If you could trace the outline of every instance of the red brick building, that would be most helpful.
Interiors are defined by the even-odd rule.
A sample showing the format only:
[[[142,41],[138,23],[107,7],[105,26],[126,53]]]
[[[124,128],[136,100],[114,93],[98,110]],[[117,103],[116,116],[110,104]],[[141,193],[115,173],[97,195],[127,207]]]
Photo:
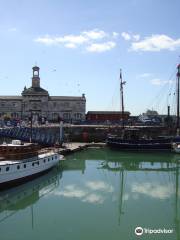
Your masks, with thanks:
[[[122,120],[122,112],[118,111],[88,111],[86,115],[86,120],[91,121],[95,121],[99,122],[106,121],[118,121]],[[125,111],[123,117],[123,119],[127,120],[129,118],[130,114],[130,112]]]

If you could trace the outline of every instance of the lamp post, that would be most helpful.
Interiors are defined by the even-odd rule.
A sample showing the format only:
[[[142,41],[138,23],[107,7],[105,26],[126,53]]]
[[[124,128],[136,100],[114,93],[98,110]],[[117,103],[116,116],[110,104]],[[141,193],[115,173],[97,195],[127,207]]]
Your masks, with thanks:
[[[33,128],[32,119],[32,109],[30,109],[30,114],[31,112],[30,119],[30,144],[32,141],[32,126]]]

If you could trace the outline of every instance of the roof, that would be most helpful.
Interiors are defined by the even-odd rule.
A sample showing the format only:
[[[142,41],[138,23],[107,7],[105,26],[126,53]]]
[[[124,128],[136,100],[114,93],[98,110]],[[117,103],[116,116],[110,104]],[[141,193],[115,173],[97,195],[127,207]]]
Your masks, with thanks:
[[[87,114],[109,114],[118,115],[123,113],[120,111],[88,111]],[[126,111],[124,111],[124,114],[129,114],[130,116],[130,112]]]
[[[85,98],[81,96],[50,96],[50,99],[53,100],[78,100],[76,101],[80,100],[83,101],[81,100],[85,100]]]
[[[22,96],[0,96],[0,100],[22,100]]]
[[[40,87],[29,87],[31,88],[25,89],[23,90],[22,95],[49,95],[48,91],[47,91],[44,89]]]

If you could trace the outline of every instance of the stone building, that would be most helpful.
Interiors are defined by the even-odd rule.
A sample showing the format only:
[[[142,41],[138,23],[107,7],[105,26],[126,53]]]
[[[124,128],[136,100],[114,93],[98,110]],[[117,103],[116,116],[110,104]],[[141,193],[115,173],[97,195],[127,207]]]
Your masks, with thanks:
[[[76,97],[74,96],[50,96],[47,90],[44,89],[40,86],[39,67],[35,66],[31,69],[33,69],[32,85],[29,89],[25,87],[22,92],[21,96],[0,96],[0,117],[7,116],[14,118],[24,119],[30,117],[32,113],[32,115],[34,120],[41,118],[46,119],[50,121],[56,121],[62,119],[65,121],[80,121],[85,119],[86,103],[86,99],[84,94],[81,96]]]

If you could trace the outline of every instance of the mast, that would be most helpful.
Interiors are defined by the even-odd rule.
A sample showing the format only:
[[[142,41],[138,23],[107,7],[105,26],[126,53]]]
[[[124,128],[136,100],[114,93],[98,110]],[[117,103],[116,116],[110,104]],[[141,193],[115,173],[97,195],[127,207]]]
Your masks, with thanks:
[[[174,177],[176,177],[175,192],[175,225],[176,229],[177,239],[179,239],[180,233],[180,222],[178,210],[179,210],[178,203],[180,202],[178,201],[179,195],[179,167],[177,162],[176,165],[177,163],[176,169],[176,173],[175,171],[176,176]]]
[[[179,135],[179,107],[180,103],[179,96],[179,88],[180,74],[180,63],[177,67],[178,70],[177,75],[177,135]]]
[[[124,101],[123,90],[123,86],[126,82],[122,80],[122,72],[120,68],[120,111],[122,111],[122,126],[124,129]]]

